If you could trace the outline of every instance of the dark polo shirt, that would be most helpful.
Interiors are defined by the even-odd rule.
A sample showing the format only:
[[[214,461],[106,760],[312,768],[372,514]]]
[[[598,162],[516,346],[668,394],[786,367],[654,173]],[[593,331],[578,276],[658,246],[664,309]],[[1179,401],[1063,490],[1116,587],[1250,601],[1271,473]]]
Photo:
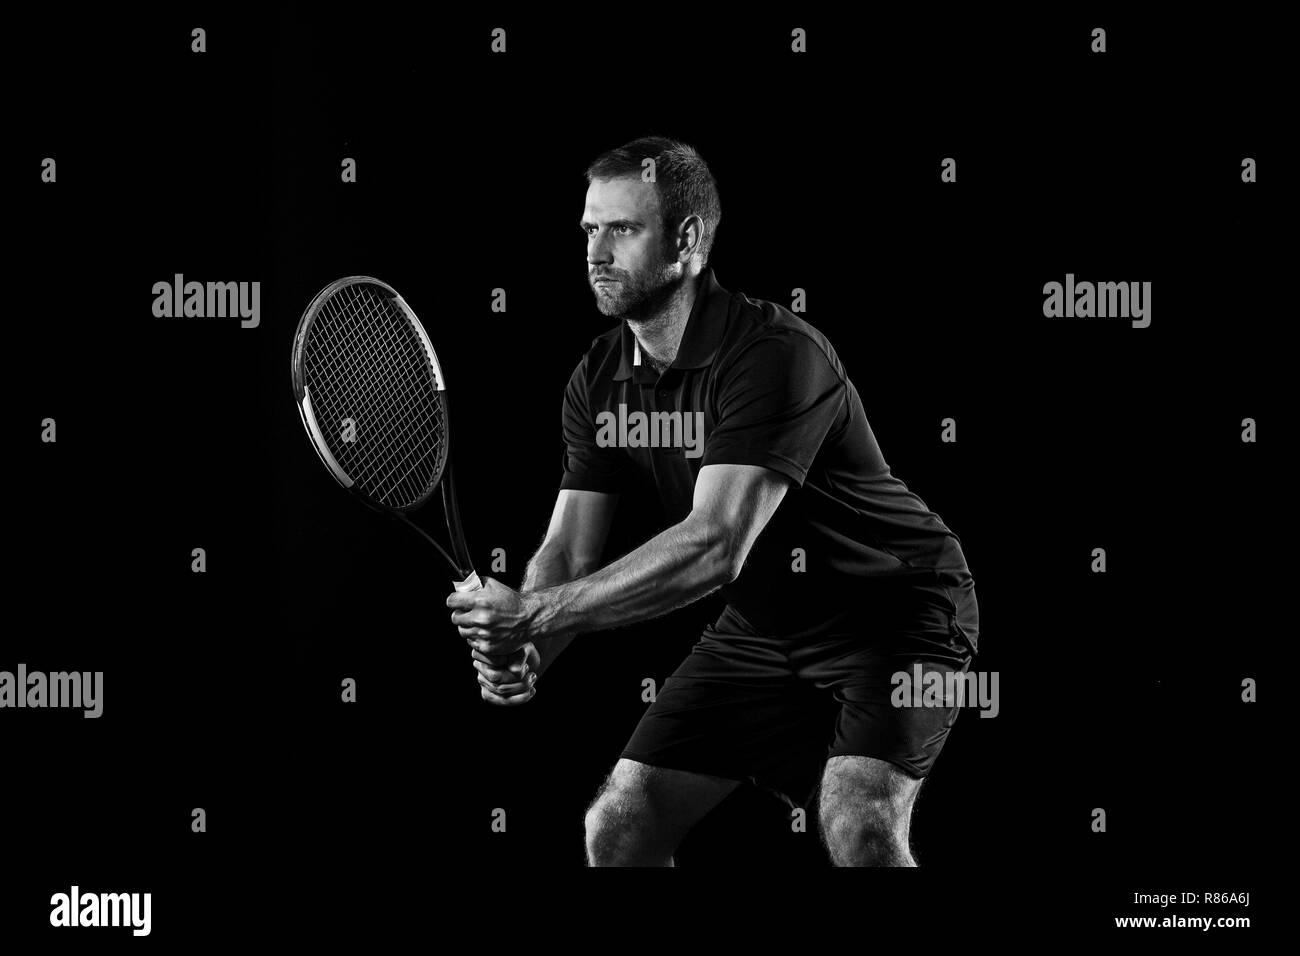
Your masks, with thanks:
[[[873,599],[913,585],[965,588],[973,585],[957,536],[888,469],[857,393],[826,336],[781,306],[725,291],[706,268],[674,362],[660,376],[643,356],[634,364],[634,337],[624,322],[596,338],[568,382],[563,408],[565,451],[561,488],[625,494],[621,509],[656,496],[668,526],[690,514],[699,468],[714,464],[756,464],[785,476],[791,484],[780,506],[755,543],[737,580],[721,590],[728,603],[757,628],[783,634],[799,631],[844,610],[867,609]],[[696,412],[702,412],[702,455],[693,428]],[[638,419],[653,425],[636,429]]]

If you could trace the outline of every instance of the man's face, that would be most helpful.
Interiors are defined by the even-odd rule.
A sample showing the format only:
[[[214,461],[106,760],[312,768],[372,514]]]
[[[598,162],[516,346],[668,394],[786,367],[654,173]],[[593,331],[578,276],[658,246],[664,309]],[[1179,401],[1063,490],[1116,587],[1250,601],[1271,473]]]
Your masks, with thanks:
[[[651,317],[683,280],[683,265],[668,253],[668,237],[664,234],[655,185],[641,181],[639,176],[607,180],[592,180],[587,192],[582,226],[587,236],[588,278],[601,314],[615,318],[639,320]]]

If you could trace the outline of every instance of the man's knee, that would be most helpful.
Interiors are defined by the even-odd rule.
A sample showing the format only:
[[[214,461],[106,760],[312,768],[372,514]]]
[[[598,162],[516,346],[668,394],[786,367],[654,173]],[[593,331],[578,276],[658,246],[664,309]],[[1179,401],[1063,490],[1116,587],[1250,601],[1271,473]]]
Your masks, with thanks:
[[[885,798],[869,798],[852,802],[831,801],[823,804],[820,812],[823,835],[834,862],[873,866],[907,865],[910,855],[908,844],[908,818],[893,802]]]
[[[652,802],[640,775],[616,767],[587,811],[585,818],[586,848],[591,865],[618,865],[643,858],[655,841],[656,825]]]
[[[607,855],[617,844],[627,842],[628,838],[648,829],[647,809],[643,806],[636,810],[637,804],[642,803],[636,796],[623,790],[607,787],[601,791],[597,798],[588,809],[585,818],[586,843],[590,856]]]
[[[840,757],[829,762],[823,782],[819,811],[822,833],[833,862],[842,865],[877,866],[915,866],[909,847],[910,816],[921,782],[883,761],[862,757]]]
[[[739,785],[735,780],[690,772],[655,767],[625,758],[619,760],[586,817],[588,855],[595,865],[672,865],[672,854],[691,827]]]

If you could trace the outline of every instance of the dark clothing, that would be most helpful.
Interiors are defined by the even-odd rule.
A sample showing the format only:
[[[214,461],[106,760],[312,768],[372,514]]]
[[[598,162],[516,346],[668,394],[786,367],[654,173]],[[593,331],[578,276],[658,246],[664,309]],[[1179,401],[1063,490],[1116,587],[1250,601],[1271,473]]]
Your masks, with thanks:
[[[974,586],[958,539],[925,504],[891,473],[868,423],[859,395],[825,336],[781,306],[728,292],[705,270],[675,361],[661,376],[645,361],[634,365],[634,337],[625,322],[596,338],[570,378],[562,410],[566,450],[561,488],[613,492],[647,492],[658,497],[667,524],[681,522],[691,511],[696,476],[702,466],[722,463],[759,465],[787,476],[792,486],[755,544],[739,577],[721,595],[754,626],[775,634],[806,626],[808,607],[837,611],[918,585],[964,590]],[[611,422],[639,417],[660,423],[643,430],[610,427]],[[703,436],[693,435],[692,421],[701,421]],[[675,423],[666,414],[651,420],[654,413],[681,413]],[[703,449],[684,446],[701,436]]]
[[[639,723],[621,756],[647,764],[749,782],[771,792],[794,807],[808,807],[828,757],[843,755],[869,756],[890,762],[914,778],[927,777],[959,713],[959,706],[899,707],[895,674],[913,674],[918,664],[927,675],[967,671],[973,655],[965,628],[978,617],[973,590],[959,591],[956,607],[943,592],[914,588],[889,606],[874,605],[868,617],[850,612],[795,634],[775,636],[761,633],[729,606],[667,681]]]
[[[978,640],[978,611],[971,577],[957,536],[889,471],[856,391],[826,336],[781,306],[728,293],[705,271],[673,365],[659,375],[640,355],[626,322],[597,338],[568,381],[563,410],[565,452],[562,488],[649,495],[658,500],[668,525],[690,514],[698,470],[710,464],[755,464],[779,473],[791,482],[782,503],[755,542],[737,579],[721,591],[728,604],[646,711],[622,756],[649,764],[756,783],[803,807],[829,755],[864,755],[889,761],[914,777],[926,777],[958,714],[957,706],[898,707],[891,702],[893,675],[920,667],[927,671],[966,671]]]

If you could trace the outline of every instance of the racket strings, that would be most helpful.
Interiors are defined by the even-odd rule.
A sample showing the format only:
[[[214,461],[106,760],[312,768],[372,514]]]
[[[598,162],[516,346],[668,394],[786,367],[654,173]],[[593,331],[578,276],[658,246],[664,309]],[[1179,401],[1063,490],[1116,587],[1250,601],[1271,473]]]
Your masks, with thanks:
[[[382,360],[358,363],[351,368],[349,406],[371,412],[357,426],[368,430],[375,440],[354,443],[358,453],[354,480],[377,499],[387,504],[409,503],[419,497],[432,479],[437,462],[427,454],[431,442],[441,442],[436,392],[429,392],[427,366],[421,344],[402,315],[388,316],[385,302],[363,292],[334,315],[344,321],[339,326],[348,332],[347,350],[355,357],[361,357],[355,340],[358,335],[368,336],[369,357]],[[377,314],[397,321],[373,322]],[[419,404],[412,404],[408,399],[418,396]]]
[[[313,342],[314,352],[312,359],[326,358],[328,363],[313,362],[313,370],[318,373],[320,383],[329,388],[341,411],[349,408],[377,413],[379,417],[362,420],[346,415],[339,419],[339,431],[345,418],[350,417],[359,425],[386,430],[403,410],[398,405],[384,399],[402,387],[395,369],[372,361],[360,363],[358,337],[371,330],[379,339],[370,346],[372,358],[383,350],[391,353],[393,346],[391,329],[377,327],[367,330],[359,323],[360,314],[354,305],[343,311],[335,311],[327,305],[327,313],[337,321],[324,323],[315,331],[322,339]],[[382,447],[382,443],[364,443],[356,449],[363,452],[372,447]],[[342,356],[352,356],[352,364],[336,364]]]
[[[379,502],[394,508],[408,507],[423,498],[440,479],[446,456],[445,416],[432,365],[422,340],[405,313],[385,294],[375,295],[370,286],[359,284],[342,288],[324,303],[313,323],[304,356],[305,383],[310,392],[317,420],[331,453],[359,490]],[[350,418],[356,426],[352,441],[345,440],[345,422]]]
[[[381,487],[378,496],[383,500],[400,489],[408,477],[415,478],[409,490],[414,496],[410,500],[418,498],[429,484],[436,482],[442,464],[436,460],[431,461],[425,453],[431,441],[439,449],[444,447],[445,432],[439,393],[428,386],[433,377],[419,337],[415,336],[416,352],[408,356],[409,362],[403,370],[418,380],[419,385],[411,389],[409,394],[419,399],[413,406],[416,420],[404,420],[390,414],[383,424],[407,440],[389,446],[392,450],[387,457],[363,463],[363,467],[371,466],[372,473],[389,475],[386,487]],[[402,345],[409,345],[413,331],[407,322],[393,327],[383,329],[393,347],[396,327],[404,333]],[[411,382],[398,382],[399,389]],[[381,304],[371,301],[372,307],[379,308]]]
[[[439,464],[438,450],[442,439],[436,395],[417,404],[393,400],[394,396],[409,396],[426,389],[408,360],[406,366],[393,369],[382,364],[362,366],[360,375],[347,384],[351,387],[334,402],[340,412],[336,417],[340,434],[345,418],[352,418],[356,426],[355,441],[343,442],[341,433],[336,441],[343,447],[343,465],[360,489],[382,503],[400,507],[416,501],[434,481]]]
[[[373,445],[370,455],[362,461],[361,468],[378,482],[375,496],[386,504],[395,499],[407,504],[416,500],[437,480],[442,468],[442,453],[429,457],[430,446],[438,453],[445,447],[445,429],[439,393],[431,389],[432,371],[424,354],[422,344],[416,335],[415,340],[416,352],[409,354],[407,364],[402,370],[406,377],[392,383],[401,392],[418,399],[404,411],[411,413],[406,417],[397,414],[393,407],[386,407],[380,422],[388,435],[396,435],[399,441]],[[397,347],[395,329],[399,327],[404,334],[402,344],[409,347],[412,328],[404,322],[383,330],[390,346]],[[372,307],[383,307],[372,301]]]
[[[396,447],[393,438],[407,438],[411,450],[419,451],[421,435],[405,432],[414,424],[409,415],[410,410],[391,400],[391,395],[417,395],[426,402],[421,409],[437,426],[441,425],[436,392],[429,398],[423,385],[424,360],[422,350],[411,352],[406,343],[399,340],[397,330],[405,331],[405,321],[377,326],[366,321],[369,315],[359,308],[359,301],[349,304],[350,312],[335,313],[343,322],[342,326],[353,336],[375,335],[378,339],[376,352],[392,355],[403,355],[405,360],[401,367],[380,364],[343,366],[343,381],[347,387],[346,401],[350,407],[373,410],[377,417],[366,423],[369,427],[379,429],[383,440],[366,444],[359,448],[363,455],[359,464],[358,481],[361,472],[393,471],[388,462],[375,459],[375,452]],[[354,352],[357,344],[350,338],[345,347],[337,349],[340,354]],[[367,308],[375,308],[377,304],[369,301]],[[426,424],[425,418],[417,424]]]

